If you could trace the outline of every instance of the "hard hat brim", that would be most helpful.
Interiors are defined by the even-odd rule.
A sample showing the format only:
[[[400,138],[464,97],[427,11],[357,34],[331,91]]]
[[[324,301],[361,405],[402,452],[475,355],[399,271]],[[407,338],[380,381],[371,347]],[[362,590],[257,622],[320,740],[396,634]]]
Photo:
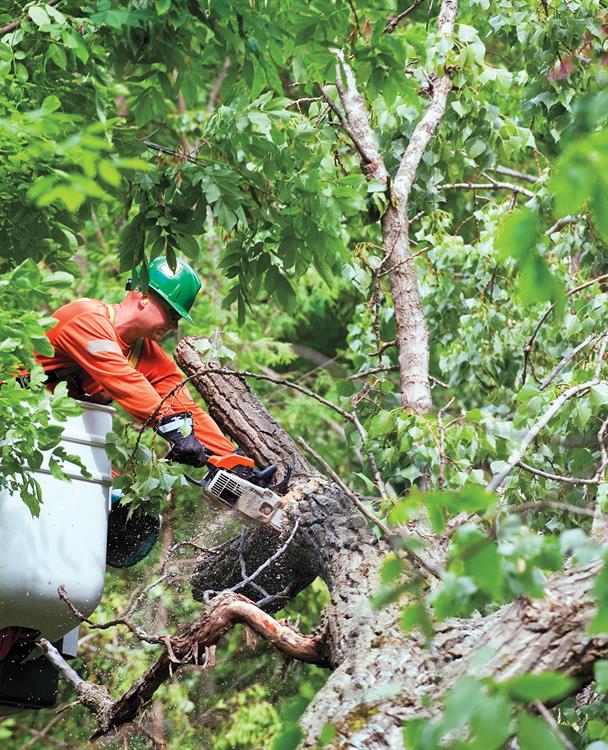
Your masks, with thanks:
[[[157,286],[150,283],[149,288],[153,290],[157,294],[174,310],[184,319],[191,324],[195,323],[188,312],[181,306],[169,299],[167,295],[160,289]]]

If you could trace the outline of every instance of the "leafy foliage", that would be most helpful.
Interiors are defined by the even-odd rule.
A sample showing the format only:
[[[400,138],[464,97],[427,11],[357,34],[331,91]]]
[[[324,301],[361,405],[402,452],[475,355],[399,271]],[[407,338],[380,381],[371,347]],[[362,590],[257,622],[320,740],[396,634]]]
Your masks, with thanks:
[[[0,407],[6,429],[0,445],[0,488],[18,492],[35,514],[42,499],[31,473],[51,450],[51,470],[60,476],[69,460],[59,445],[62,421],[78,409],[59,388],[50,396],[32,350],[44,351],[50,311],[77,295],[119,300],[124,273],[160,254],[188,256],[207,283],[193,316],[202,347],[242,368],[276,373],[304,384],[361,420],[363,431],[303,393],[258,383],[260,395],[288,429],[316,447],[367,505],[401,535],[403,546],[385,561],[376,605],[401,601],[403,629],[419,629],[431,640],[436,620],[491,611],[518,596],[542,597],[545,577],[571,561],[583,563],[605,556],[588,511],[606,511],[605,425],[608,394],[602,341],[606,326],[606,177],[605,12],[601,0],[461,2],[455,35],[443,40],[434,33],[435,7],[423,2],[390,34],[384,32],[388,13],[398,13],[397,4],[281,0],[259,4],[171,0],[94,0],[83,5],[66,0],[59,5],[7,2],[0,11],[0,25],[17,23],[0,37]],[[454,85],[446,115],[420,165],[410,203],[410,240],[431,338],[434,413],[404,413],[397,394],[394,308],[383,262],[380,219],[388,203],[381,186],[366,180],[331,111],[319,101],[317,83],[335,81],[334,46],[344,46],[365,96],[382,152],[392,176],[425,106],[429,82],[448,65]],[[162,690],[157,703],[169,748],[293,746],[298,742],[297,718],[323,679],[305,666],[285,676],[268,652],[243,655],[239,635],[232,635],[213,678],[206,672],[188,674]],[[413,748],[497,748],[516,735],[522,748],[559,747],[559,740],[528,707],[534,700],[560,701],[573,686],[554,674],[523,677],[502,686],[470,676],[447,697],[439,720],[407,724],[404,736]],[[232,528],[200,510],[197,492],[184,486],[178,469],[157,458],[162,448],[118,414],[110,450],[131,503],[157,510],[171,491],[170,525],[176,540],[190,540],[194,523],[207,529],[203,545],[221,541]],[[119,692],[143,670],[148,652],[118,635],[99,635],[84,655],[90,675]],[[435,535],[449,535],[447,563],[432,593],[412,576],[404,551],[424,551],[402,529],[415,518],[428,518]],[[606,702],[577,707],[571,700],[559,704],[560,727],[577,747],[599,750],[608,743]],[[195,612],[188,591],[177,585],[153,587],[139,617],[167,630]],[[112,575],[98,618],[110,617],[125,607],[133,588],[160,577],[159,552],[132,572]],[[495,494],[484,488],[507,465],[528,433],[566,390],[587,383],[550,418]],[[292,605],[311,628],[326,597],[319,584]],[[607,632],[606,571],[598,576],[596,632]],[[10,748],[23,746],[24,728],[7,718],[0,725],[0,737]],[[57,736],[85,739],[79,711],[61,718]],[[381,493],[365,456],[375,454],[388,492]],[[23,368],[31,373],[30,389],[21,389],[13,378]],[[337,730],[329,724],[318,744],[331,746]],[[598,690],[607,690],[603,664],[596,667]],[[533,194],[500,187],[507,179]],[[45,747],[45,738],[31,737],[32,750]],[[42,729],[44,716],[21,722]],[[108,667],[108,653],[121,668]]]

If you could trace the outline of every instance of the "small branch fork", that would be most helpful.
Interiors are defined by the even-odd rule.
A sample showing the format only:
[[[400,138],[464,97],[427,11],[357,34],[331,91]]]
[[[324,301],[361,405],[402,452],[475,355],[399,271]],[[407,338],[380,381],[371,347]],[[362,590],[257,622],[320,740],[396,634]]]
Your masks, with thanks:
[[[224,592],[218,596],[200,618],[179,636],[141,638],[149,642],[162,643],[165,647],[165,652],[117,701],[113,701],[106,688],[86,682],[69,666],[53,646],[44,638],[36,641],[46,657],[75,688],[81,703],[97,716],[98,729],[91,739],[96,739],[133,720],[149,702],[156,691],[177,669],[186,664],[194,664],[203,668],[209,665],[210,659],[200,664],[199,655],[201,647],[206,655],[235,624],[242,624],[273,645],[288,657],[325,667],[330,666],[321,635],[302,635],[290,627],[276,620],[247,598],[232,592]],[[81,615],[63,592],[62,598],[79,618],[95,627],[110,627],[112,623],[97,626]],[[115,620],[114,624],[127,624]]]
[[[554,309],[556,303],[551,303],[547,308],[537,323],[524,348],[524,366],[522,376],[522,385],[525,384],[530,357],[535,340],[542,326],[546,321],[551,313]],[[569,297],[591,286],[596,283],[600,283],[608,280],[608,274],[603,274],[579,285],[568,291],[566,296]],[[552,233],[556,231],[557,224],[552,227],[547,231]],[[568,219],[573,217],[564,217]]]
[[[388,273],[395,315],[399,367],[400,399],[403,407],[415,413],[424,413],[433,408],[429,378],[429,335],[421,302],[416,272],[411,261],[408,216],[409,198],[421,159],[444,116],[452,83],[449,70],[431,80],[429,104],[424,114],[417,124],[401,159],[395,178],[391,181],[373,129],[365,103],[357,88],[354,73],[341,50],[334,50],[338,60],[335,84],[341,107],[334,101],[326,85],[320,85],[321,93],[351,140],[360,157],[363,172],[368,179],[377,181],[385,187],[388,207],[381,221],[384,261],[390,269]],[[449,39],[453,32],[457,10],[457,0],[442,0],[437,23],[438,35]],[[386,31],[390,33],[398,22],[419,4],[415,0],[411,6],[386,27]],[[376,278],[374,295],[378,296],[380,279]]]
[[[601,384],[608,385],[608,381],[595,379],[573,386],[562,393],[550,406],[521,439],[519,446],[512,452],[504,468],[494,476],[486,486],[486,490],[491,492],[497,490],[511,472],[521,461],[528,447],[549,422],[558,412],[568,400],[589,391],[591,387]]]

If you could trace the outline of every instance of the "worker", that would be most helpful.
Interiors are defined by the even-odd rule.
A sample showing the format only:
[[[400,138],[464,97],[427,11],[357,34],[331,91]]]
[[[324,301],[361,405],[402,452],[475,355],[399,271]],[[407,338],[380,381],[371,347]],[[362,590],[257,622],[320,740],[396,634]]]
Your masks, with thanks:
[[[127,293],[119,304],[110,304],[94,299],[78,299],[59,308],[52,316],[59,322],[46,333],[54,349],[53,356],[35,355],[47,375],[47,387],[53,389],[58,382],[66,381],[69,395],[80,400],[103,404],[116,401],[133,417],[150,426],[171,445],[167,459],[193,466],[207,465],[234,471],[255,484],[268,487],[276,470],[274,465],[258,470],[254,469],[254,461],[241,453],[222,433],[215,421],[192,399],[174,362],[158,344],[168,332],[176,329],[181,319],[192,322],[189,312],[201,287],[199,277],[185,261],[177,260],[174,271],[166,258],[160,257],[149,263],[147,291],[141,288],[141,270],[127,285]],[[150,543],[150,535],[142,517],[136,531]],[[120,505],[115,504],[116,518],[121,514]],[[123,521],[128,517],[127,509],[122,508]]]

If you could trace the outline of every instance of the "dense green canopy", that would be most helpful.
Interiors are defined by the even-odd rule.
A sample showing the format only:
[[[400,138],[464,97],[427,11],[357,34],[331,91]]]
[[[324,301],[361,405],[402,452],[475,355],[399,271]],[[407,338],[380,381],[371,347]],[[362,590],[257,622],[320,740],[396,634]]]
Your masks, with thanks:
[[[601,0],[461,0],[453,32],[441,28],[438,3],[418,0],[412,4],[310,0],[149,0],[28,3],[7,0],[0,11],[0,380],[0,412],[6,430],[0,445],[0,487],[19,491],[34,514],[43,500],[27,469],[39,467],[44,450],[54,449],[53,472],[61,476],[60,428],[48,422],[78,409],[60,390],[47,394],[32,352],[49,350],[44,333],[54,308],[80,295],[119,301],[129,271],[161,255],[186,257],[205,279],[193,324],[178,334],[204,336],[199,350],[243,369],[296,382],[337,405],[337,411],[293,389],[259,380],[254,386],[285,428],[318,451],[373,513],[394,527],[426,514],[436,535],[450,529],[449,551],[439,584],[430,591],[404,575],[407,567],[398,553],[387,558],[378,605],[405,596],[403,626],[432,634],[436,620],[489,612],[518,596],[542,597],[545,578],[569,561],[586,562],[607,553],[600,536],[608,495],[608,374],[606,370],[608,201],[607,9]],[[159,692],[149,731],[170,748],[245,749],[294,747],[293,718],[326,678],[321,670],[300,665],[286,669],[269,650],[243,651],[239,634],[228,637],[214,673],[192,670]],[[197,539],[207,547],[230,533],[182,482],[180,468],[150,459],[164,451],[120,414],[116,419],[113,456],[133,503],[165,508],[165,537],[159,549],[133,572],[112,575],[97,620],[124,610],[134,590],[173,570],[162,565],[172,544],[192,539],[202,525],[211,529]],[[521,750],[562,748],[564,742],[525,706],[536,700],[554,703],[574,689],[562,676],[545,677],[498,688],[470,679],[450,698],[442,720],[408,727],[407,740],[415,750],[437,749],[440,738],[465,723],[471,730],[452,747],[491,750],[517,734]],[[415,269],[428,336],[431,411],[406,408],[400,391],[399,322],[383,219],[397,201],[394,182],[407,148],[443,76],[452,87],[406,197],[407,267]],[[146,647],[121,634],[92,632],[82,649],[82,669],[117,693],[129,686],[147,662]],[[77,707],[36,735],[52,715],[0,719],[0,738],[7,748],[81,747],[92,732]],[[597,700],[578,709],[569,697],[556,715],[574,748],[608,749],[607,663],[599,662]],[[184,569],[151,591],[138,616],[159,632],[193,616]],[[380,180],[349,131],[341,90],[351,70],[389,178]],[[317,583],[288,606],[311,629],[327,596]],[[593,631],[608,632],[608,576],[601,574],[596,591],[600,604]],[[32,373],[31,388],[23,391],[12,378],[23,367]],[[355,413],[365,432],[339,413]],[[144,732],[130,746],[151,746]]]

